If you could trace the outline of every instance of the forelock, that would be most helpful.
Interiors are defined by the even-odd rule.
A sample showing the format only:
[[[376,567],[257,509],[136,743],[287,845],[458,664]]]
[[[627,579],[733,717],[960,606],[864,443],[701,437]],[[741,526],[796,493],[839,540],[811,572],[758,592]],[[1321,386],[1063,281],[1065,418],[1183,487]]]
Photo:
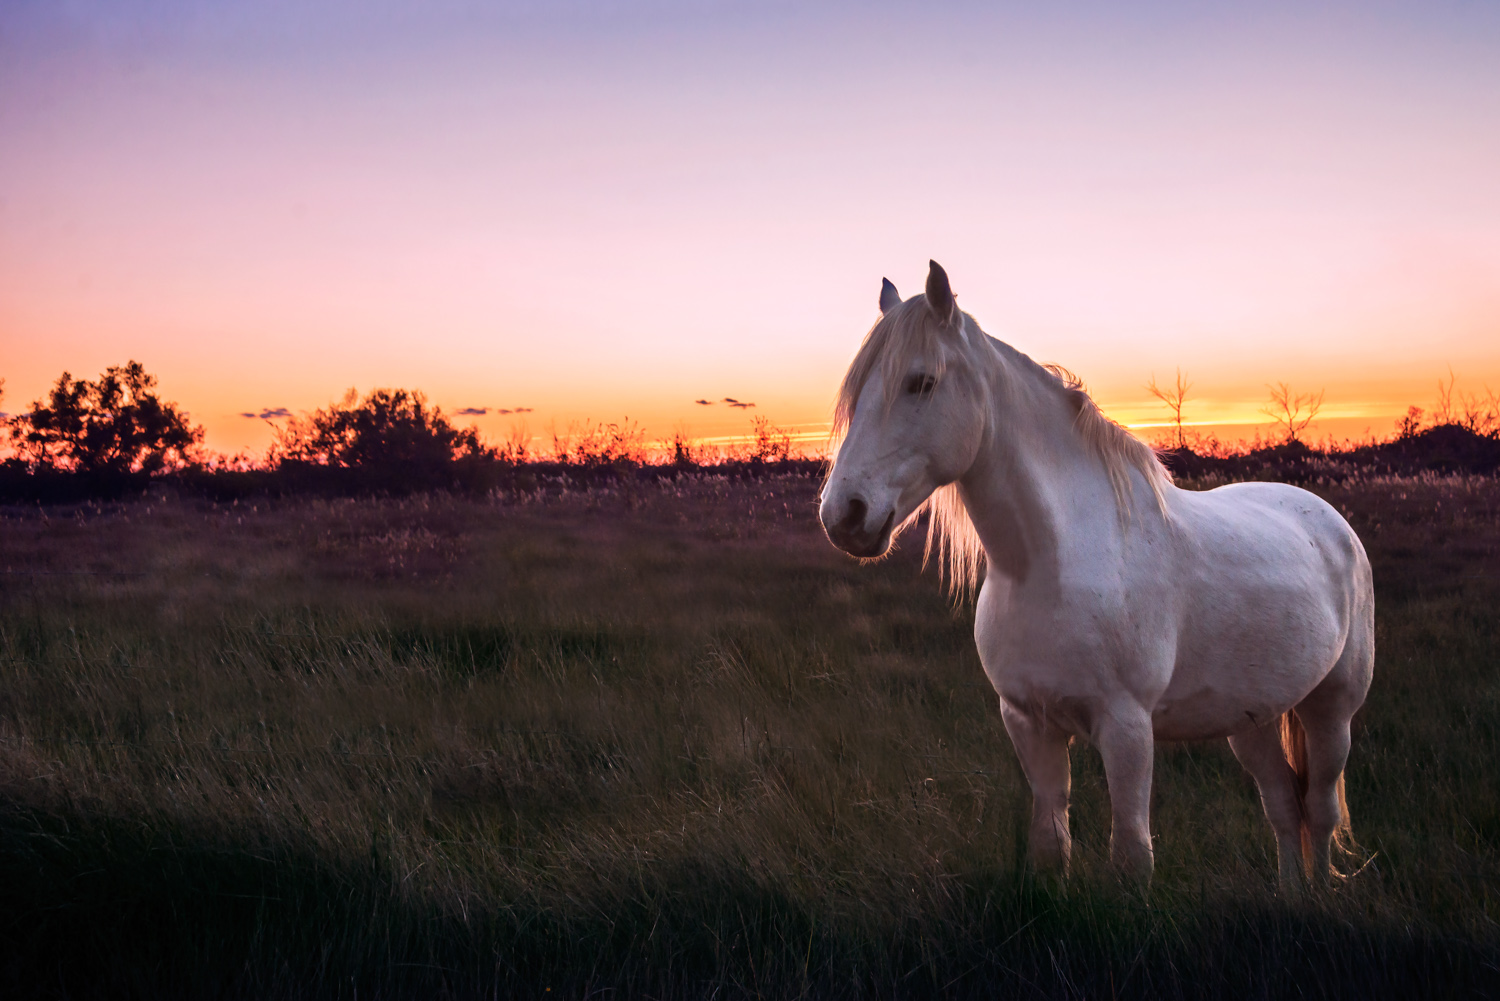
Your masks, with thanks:
[[[845,433],[863,388],[878,368],[882,377],[884,392],[884,406],[889,407],[899,391],[902,377],[914,358],[923,357],[931,359],[935,368],[934,375],[941,376],[946,361],[945,352],[941,350],[941,338],[947,327],[936,319],[927,307],[925,297],[920,295],[899,304],[882,315],[866,335],[840,386],[835,408],[832,432],[835,439]],[[962,337],[963,314],[958,312],[959,322],[957,328]]]

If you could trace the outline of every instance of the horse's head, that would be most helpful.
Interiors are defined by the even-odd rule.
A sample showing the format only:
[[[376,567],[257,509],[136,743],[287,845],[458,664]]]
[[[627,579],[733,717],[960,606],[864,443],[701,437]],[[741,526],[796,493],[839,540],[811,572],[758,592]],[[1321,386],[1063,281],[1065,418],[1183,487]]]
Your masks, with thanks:
[[[984,388],[970,364],[964,363],[971,342],[944,270],[932,261],[924,295],[903,302],[892,283],[884,281],[880,299],[882,315],[866,338],[842,385],[835,417],[835,431],[845,433],[822,493],[820,519],[831,542],[859,558],[883,555],[900,528],[937,489],[958,479],[973,465],[985,433]]]

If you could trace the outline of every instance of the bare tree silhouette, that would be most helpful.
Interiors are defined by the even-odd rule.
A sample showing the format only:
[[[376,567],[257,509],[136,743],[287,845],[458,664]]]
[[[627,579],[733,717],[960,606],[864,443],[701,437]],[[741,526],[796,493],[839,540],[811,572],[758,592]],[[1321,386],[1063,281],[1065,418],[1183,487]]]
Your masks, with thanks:
[[[1462,401],[1462,412],[1460,423],[1469,430],[1477,434],[1490,435],[1500,429],[1500,395],[1486,385],[1484,389],[1484,396],[1464,394]]]
[[[1438,400],[1432,415],[1434,425],[1444,425],[1457,423],[1457,414],[1454,404],[1454,389],[1456,378],[1450,365],[1449,370],[1449,378],[1446,384],[1440,378],[1438,382]]]
[[[1300,442],[1300,436],[1312,422],[1320,410],[1324,400],[1324,390],[1320,389],[1317,393],[1293,394],[1287,383],[1281,382],[1269,387],[1272,403],[1262,409],[1285,434],[1284,442],[1288,444]]]
[[[1454,425],[1463,427],[1477,434],[1486,435],[1500,429],[1500,396],[1486,385],[1482,395],[1455,392],[1456,378],[1450,365],[1448,382],[1438,379],[1438,399],[1432,415],[1434,426]]]
[[[1164,390],[1157,383],[1153,374],[1145,388],[1165,404],[1172,411],[1175,430],[1175,447],[1180,450],[1186,447],[1185,435],[1183,425],[1183,407],[1192,384],[1186,380],[1184,374],[1178,368],[1174,384]]]

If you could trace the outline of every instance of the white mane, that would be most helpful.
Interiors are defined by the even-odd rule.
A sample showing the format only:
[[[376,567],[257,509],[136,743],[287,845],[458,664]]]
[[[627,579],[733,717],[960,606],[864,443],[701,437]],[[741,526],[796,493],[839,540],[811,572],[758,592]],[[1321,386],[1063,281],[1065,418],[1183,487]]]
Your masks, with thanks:
[[[1137,471],[1151,491],[1159,511],[1166,512],[1162,489],[1172,478],[1153,450],[1100,410],[1076,375],[1059,365],[1040,365],[1007,345],[1008,360],[993,350],[1002,344],[984,334],[969,314],[955,313],[961,318],[958,337],[962,359],[973,368],[983,367],[985,354],[994,360],[994,377],[1004,382],[1019,378],[1064,395],[1075,416],[1072,429],[1104,468],[1123,519],[1131,515],[1130,471]],[[885,408],[891,407],[913,358],[929,359],[935,376],[941,377],[951,360],[941,338],[945,330],[927,306],[925,296],[916,296],[891,308],[871,327],[841,384],[835,407],[831,433],[835,446],[847,431],[860,394],[877,367],[881,374]],[[923,559],[924,568],[933,557],[956,598],[965,599],[976,591],[986,555],[955,482],[939,488],[897,528],[897,535],[926,513],[929,519]],[[994,409],[985,398],[980,402],[992,416]],[[994,388],[980,378],[982,389]]]

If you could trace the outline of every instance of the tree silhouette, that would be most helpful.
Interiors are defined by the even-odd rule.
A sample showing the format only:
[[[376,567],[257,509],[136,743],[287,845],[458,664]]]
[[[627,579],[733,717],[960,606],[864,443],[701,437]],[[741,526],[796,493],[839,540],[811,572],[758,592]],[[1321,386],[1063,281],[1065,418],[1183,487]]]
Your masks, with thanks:
[[[1439,426],[1457,423],[1457,413],[1454,403],[1454,389],[1456,378],[1450,365],[1449,370],[1449,380],[1445,383],[1439,378],[1438,385],[1438,400],[1432,414],[1434,426]]]
[[[1186,447],[1182,413],[1188,390],[1192,388],[1192,384],[1186,380],[1182,372],[1178,368],[1174,385],[1166,390],[1159,387],[1153,373],[1146,388],[1172,411],[1175,430],[1176,448],[1180,450]]]
[[[1268,385],[1271,395],[1271,404],[1262,409],[1284,433],[1285,444],[1299,443],[1300,436],[1313,421],[1321,408],[1325,392],[1320,389],[1316,394],[1308,393],[1293,395],[1287,383],[1278,383],[1273,387]]]
[[[1432,422],[1435,427],[1450,425],[1460,426],[1477,434],[1488,435],[1500,428],[1500,397],[1486,385],[1483,396],[1455,392],[1456,377],[1450,365],[1448,382],[1438,381],[1438,399],[1432,414]]]
[[[9,419],[10,440],[22,458],[34,466],[66,469],[88,474],[156,473],[186,464],[189,450],[203,439],[203,428],[193,426],[174,403],[161,401],[153,390],[158,381],[133,359],[124,367],[109,367],[97,381],[75,380],[65,371],[44,400],[35,401],[27,412]]]
[[[360,468],[392,476],[423,480],[442,474],[458,457],[484,455],[476,428],[456,429],[438,407],[429,407],[422,392],[399,389],[376,389],[356,404],[357,393],[351,388],[343,401],[291,421],[276,431],[270,456],[274,463],[301,462],[347,468]]]

